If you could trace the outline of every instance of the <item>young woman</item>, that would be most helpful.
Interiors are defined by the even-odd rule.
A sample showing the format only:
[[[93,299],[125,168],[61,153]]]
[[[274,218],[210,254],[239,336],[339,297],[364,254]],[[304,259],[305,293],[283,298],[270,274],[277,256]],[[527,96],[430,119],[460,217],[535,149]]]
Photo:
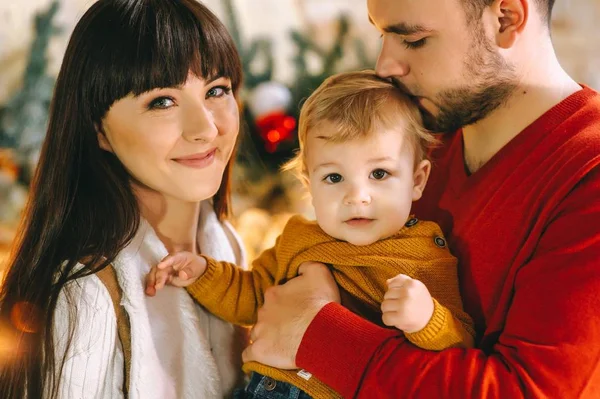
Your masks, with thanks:
[[[23,222],[1,292],[0,305],[3,335],[17,342],[13,355],[0,361],[0,398],[46,397],[77,398],[220,398],[230,394],[240,378],[241,335],[230,325],[214,317],[195,304],[183,289],[163,290],[151,299],[144,294],[144,275],[167,253],[179,250],[201,251],[221,259],[243,264],[240,244],[225,220],[228,211],[229,175],[239,127],[239,113],[235,96],[242,80],[239,56],[225,28],[211,12],[194,0],[99,0],[85,13],[72,34],[55,88],[48,129]],[[114,268],[122,305],[129,319],[130,342],[120,340],[114,302],[97,273]]]

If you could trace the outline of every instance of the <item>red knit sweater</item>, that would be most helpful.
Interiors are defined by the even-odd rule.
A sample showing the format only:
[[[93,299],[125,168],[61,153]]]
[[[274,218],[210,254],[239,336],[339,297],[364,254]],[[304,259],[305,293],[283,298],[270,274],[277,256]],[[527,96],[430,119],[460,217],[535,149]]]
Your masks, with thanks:
[[[337,304],[328,304],[311,323],[301,343],[296,362],[346,397],[373,398],[467,398],[471,397],[502,398],[537,397],[560,398],[600,397],[600,95],[585,87],[543,115],[504,147],[478,171],[470,176],[464,170],[462,132],[448,135],[442,148],[435,152],[433,173],[423,198],[414,206],[417,217],[438,222],[449,240],[450,248],[460,261],[459,274],[465,310],[475,319],[478,342],[477,349],[449,349],[442,352],[430,352],[414,347],[397,331],[380,328],[356,316]]]

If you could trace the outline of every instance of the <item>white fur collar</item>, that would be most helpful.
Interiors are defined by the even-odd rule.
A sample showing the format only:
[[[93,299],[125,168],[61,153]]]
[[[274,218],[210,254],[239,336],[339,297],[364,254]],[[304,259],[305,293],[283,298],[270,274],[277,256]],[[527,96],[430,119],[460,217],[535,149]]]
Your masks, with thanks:
[[[144,293],[144,279],[151,266],[158,263],[167,254],[167,250],[146,221],[142,220],[138,231],[132,242],[115,258],[114,265],[123,293],[122,303],[130,317],[132,345],[132,357],[129,395],[130,399],[173,398],[221,398],[229,395],[240,379],[241,359],[237,333],[234,327],[211,315],[195,303],[184,289],[167,286],[154,297],[147,297]],[[217,259],[238,263],[224,229],[230,227],[219,222],[212,207],[208,201],[202,203],[198,242],[202,252]]]

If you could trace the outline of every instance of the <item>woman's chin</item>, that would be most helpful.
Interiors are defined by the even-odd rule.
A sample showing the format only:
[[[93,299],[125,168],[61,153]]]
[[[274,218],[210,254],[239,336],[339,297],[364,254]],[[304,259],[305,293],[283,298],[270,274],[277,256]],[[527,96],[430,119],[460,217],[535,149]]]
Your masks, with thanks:
[[[177,195],[173,196],[187,202],[200,202],[207,199],[211,198],[219,191],[220,181],[219,184],[209,187],[204,186],[200,188],[183,190]]]

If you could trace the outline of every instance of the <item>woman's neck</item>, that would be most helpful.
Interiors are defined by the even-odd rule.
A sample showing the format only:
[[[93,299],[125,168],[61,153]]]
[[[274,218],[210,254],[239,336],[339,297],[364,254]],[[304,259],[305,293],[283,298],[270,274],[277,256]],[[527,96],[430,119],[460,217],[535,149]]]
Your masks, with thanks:
[[[170,253],[181,251],[189,251],[194,253],[198,253],[197,242],[197,231],[200,212],[200,203],[188,202],[172,198],[150,189],[134,185],[134,192],[138,201],[140,208],[141,215],[148,221],[155,231],[157,235]]]

